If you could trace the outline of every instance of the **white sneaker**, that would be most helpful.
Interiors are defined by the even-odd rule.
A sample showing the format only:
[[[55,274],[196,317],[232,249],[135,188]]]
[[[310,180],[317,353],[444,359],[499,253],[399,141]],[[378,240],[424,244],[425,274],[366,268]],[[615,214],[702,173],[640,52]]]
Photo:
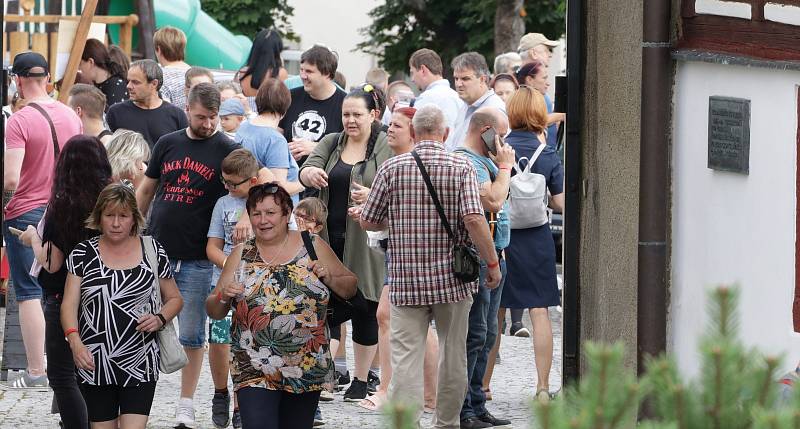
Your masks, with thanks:
[[[180,398],[176,410],[176,428],[193,428],[195,425],[195,411],[192,399],[186,398]]]

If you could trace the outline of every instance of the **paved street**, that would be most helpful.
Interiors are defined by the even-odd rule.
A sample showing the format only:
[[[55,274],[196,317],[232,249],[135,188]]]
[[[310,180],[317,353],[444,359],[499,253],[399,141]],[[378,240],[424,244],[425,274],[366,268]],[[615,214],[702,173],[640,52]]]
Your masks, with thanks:
[[[492,385],[494,398],[488,405],[493,414],[511,419],[515,429],[528,428],[530,424],[529,399],[535,391],[535,369],[530,339],[504,336],[501,348],[501,362],[496,368]],[[27,390],[12,390],[0,385],[0,428],[58,428],[58,416],[49,414],[52,392],[39,392]],[[339,393],[334,402],[322,402],[321,407],[326,424],[325,428],[335,429],[364,428],[380,428],[385,427],[381,413],[367,411],[352,403],[344,403]],[[179,373],[168,375],[161,374],[148,428],[171,428],[179,384]],[[199,427],[210,428],[210,404],[213,391],[210,374],[205,364],[195,401]],[[560,389],[561,371],[561,314],[554,309],[550,310],[555,339],[553,370],[551,374],[551,390]],[[5,309],[0,309],[0,339],[4,323]],[[430,423],[430,415],[423,417],[423,426]],[[352,366],[352,349],[348,349],[348,356]],[[527,315],[524,322],[530,327]],[[348,347],[353,343],[348,340]]]

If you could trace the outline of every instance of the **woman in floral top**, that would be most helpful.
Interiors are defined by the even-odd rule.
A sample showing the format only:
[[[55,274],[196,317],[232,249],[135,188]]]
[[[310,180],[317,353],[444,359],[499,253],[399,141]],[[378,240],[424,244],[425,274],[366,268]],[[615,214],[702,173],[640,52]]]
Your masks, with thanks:
[[[223,271],[215,289],[206,304],[209,317],[222,319],[233,306],[233,320],[231,328],[232,376],[237,395],[244,428],[312,428],[320,391],[332,387],[334,366],[329,350],[329,333],[325,317],[332,292],[345,299],[355,295],[357,279],[339,260],[324,240],[313,240],[319,261],[311,261],[299,232],[288,229],[292,205],[291,196],[275,182],[252,187],[246,205],[256,238],[234,248],[224,264]]]

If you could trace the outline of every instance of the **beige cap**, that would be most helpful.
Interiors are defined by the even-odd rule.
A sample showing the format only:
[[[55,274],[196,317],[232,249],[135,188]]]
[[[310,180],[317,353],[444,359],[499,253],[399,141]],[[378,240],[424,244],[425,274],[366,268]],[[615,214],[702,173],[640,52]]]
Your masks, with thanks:
[[[536,46],[542,44],[551,47],[559,46],[559,42],[550,40],[541,33],[528,33],[521,38],[519,43],[518,52],[526,51],[532,49]]]

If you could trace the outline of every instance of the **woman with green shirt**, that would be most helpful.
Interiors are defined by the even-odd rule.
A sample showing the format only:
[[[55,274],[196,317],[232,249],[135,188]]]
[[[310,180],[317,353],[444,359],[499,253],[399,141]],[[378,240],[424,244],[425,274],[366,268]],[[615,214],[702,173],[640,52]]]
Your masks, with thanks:
[[[342,112],[343,132],[331,134],[324,137],[300,169],[300,181],[305,186],[320,189],[319,196],[327,206],[329,214],[323,235],[339,258],[359,279],[358,288],[363,294],[368,304],[365,309],[353,312],[352,323],[355,358],[355,372],[353,381],[344,396],[345,401],[359,401],[367,396],[367,379],[369,368],[376,351],[378,342],[376,312],[385,274],[384,256],[368,248],[366,232],[359,224],[348,217],[347,207],[363,203],[380,165],[393,155],[380,122],[381,112],[384,105],[383,94],[371,85],[367,84],[350,92],[343,101]],[[338,332],[332,328],[331,339],[339,338]]]

